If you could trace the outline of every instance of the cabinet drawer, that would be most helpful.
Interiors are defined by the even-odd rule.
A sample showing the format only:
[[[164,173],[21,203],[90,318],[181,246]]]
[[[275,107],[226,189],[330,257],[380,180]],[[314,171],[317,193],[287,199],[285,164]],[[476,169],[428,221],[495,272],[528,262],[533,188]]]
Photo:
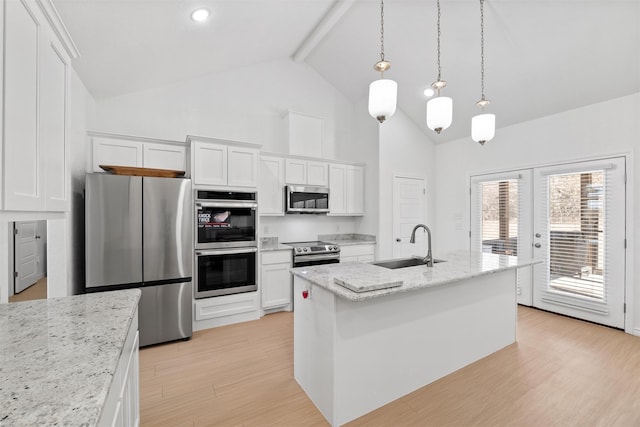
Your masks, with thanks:
[[[280,251],[264,252],[261,254],[262,260],[263,265],[269,264],[288,263],[292,263],[292,254],[290,250],[286,250],[284,251]]]

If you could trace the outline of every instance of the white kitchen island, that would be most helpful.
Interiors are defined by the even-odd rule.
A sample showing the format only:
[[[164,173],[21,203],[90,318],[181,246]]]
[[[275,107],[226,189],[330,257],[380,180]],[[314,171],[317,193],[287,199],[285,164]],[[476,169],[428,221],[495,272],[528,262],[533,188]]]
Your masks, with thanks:
[[[431,267],[421,266],[391,270],[370,264],[356,263],[333,264],[291,269],[294,276],[294,377],[329,422],[334,426],[342,425],[488,355],[514,342],[516,331],[516,269],[536,262],[502,255],[456,251],[442,257],[447,261]],[[336,281],[358,290],[394,284],[391,288],[357,292],[340,285]]]

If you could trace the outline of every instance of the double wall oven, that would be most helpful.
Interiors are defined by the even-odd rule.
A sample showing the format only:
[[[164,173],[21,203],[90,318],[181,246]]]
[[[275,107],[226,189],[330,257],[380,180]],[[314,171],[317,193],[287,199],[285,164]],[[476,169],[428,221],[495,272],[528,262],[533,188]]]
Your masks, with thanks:
[[[240,192],[205,190],[196,190],[195,201],[195,295],[195,299],[253,291],[257,290],[257,197],[255,192]]]

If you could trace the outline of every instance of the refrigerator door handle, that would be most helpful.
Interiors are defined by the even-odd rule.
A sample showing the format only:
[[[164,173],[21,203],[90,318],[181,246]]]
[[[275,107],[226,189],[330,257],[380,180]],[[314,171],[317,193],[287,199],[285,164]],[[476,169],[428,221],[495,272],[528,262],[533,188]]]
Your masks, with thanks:
[[[257,252],[257,247],[251,247],[249,248],[231,249],[209,250],[197,251],[195,252],[197,256],[223,255],[239,254]]]

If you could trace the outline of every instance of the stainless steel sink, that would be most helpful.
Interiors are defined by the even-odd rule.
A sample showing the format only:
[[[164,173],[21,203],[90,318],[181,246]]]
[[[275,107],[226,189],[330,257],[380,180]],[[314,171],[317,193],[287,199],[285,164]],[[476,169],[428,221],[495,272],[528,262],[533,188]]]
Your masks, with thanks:
[[[379,266],[390,269],[395,269],[408,267],[425,265],[423,258],[404,258],[402,259],[398,259],[382,261],[373,263],[373,265]],[[434,259],[434,264],[436,263],[447,262],[444,260],[438,259]]]

